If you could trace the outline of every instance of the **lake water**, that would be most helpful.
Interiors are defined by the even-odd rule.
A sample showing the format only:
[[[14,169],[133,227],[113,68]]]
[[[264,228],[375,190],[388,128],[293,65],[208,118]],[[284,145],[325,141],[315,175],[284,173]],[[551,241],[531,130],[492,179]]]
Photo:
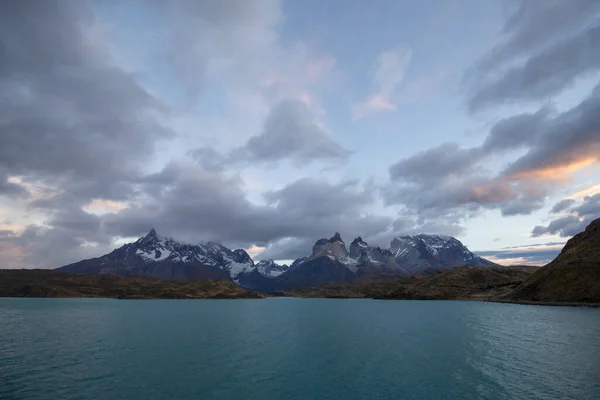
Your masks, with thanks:
[[[346,399],[600,399],[600,309],[531,306],[474,302],[341,300],[276,298],[263,300],[154,300],[128,301],[104,299],[0,299],[0,400],[43,399],[113,400],[118,399],[202,399]]]

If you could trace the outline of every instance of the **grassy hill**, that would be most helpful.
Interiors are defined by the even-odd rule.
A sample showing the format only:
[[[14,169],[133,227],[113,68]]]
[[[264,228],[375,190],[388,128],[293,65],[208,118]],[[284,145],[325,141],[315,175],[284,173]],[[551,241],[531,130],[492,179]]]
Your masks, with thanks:
[[[227,298],[263,298],[261,294],[245,290],[232,282],[223,280],[209,280],[177,281],[144,277],[119,277],[111,275],[78,275],[63,273],[51,270],[22,270],[0,270],[0,297],[92,297],[130,299],[204,299]]]
[[[464,266],[449,270],[445,270],[433,276],[425,277],[409,277],[383,280],[375,278],[360,279],[352,282],[346,282],[290,291],[287,295],[302,297],[357,298],[400,299],[436,299],[440,300],[469,299],[486,300],[511,291],[524,281],[534,270],[530,268],[493,267],[482,267]]]
[[[600,218],[589,224],[585,231],[578,234],[568,241],[557,258],[530,276],[512,292],[500,297],[498,299],[516,301],[557,302],[577,302],[600,303]]]

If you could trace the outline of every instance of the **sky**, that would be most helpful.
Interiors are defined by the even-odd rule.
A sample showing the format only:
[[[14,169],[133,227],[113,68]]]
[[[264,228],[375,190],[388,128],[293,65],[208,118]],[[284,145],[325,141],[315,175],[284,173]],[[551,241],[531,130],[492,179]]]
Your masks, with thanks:
[[[339,231],[348,243],[358,235],[371,244],[386,247],[395,236],[420,233],[453,235],[478,254],[506,264],[543,264],[555,256],[567,240],[600,215],[600,3],[596,0],[431,0],[427,1],[241,0],[121,0],[5,0],[0,2],[0,268],[55,268],[81,259],[99,256],[154,229],[162,235],[192,243],[211,239],[232,248],[245,248],[254,259],[289,260],[308,255],[315,241]]]

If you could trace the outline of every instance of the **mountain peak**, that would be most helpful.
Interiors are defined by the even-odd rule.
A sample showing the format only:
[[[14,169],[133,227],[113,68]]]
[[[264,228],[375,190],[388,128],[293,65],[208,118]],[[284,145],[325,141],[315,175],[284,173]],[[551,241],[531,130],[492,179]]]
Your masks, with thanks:
[[[334,236],[331,238],[329,240],[330,243],[337,242],[342,242],[343,244],[343,241],[339,232],[335,232]]]
[[[155,242],[160,240],[159,236],[154,228],[152,228],[147,235],[143,237],[139,239],[138,238],[138,243],[144,244],[145,243],[150,243]]]
[[[351,245],[352,244],[357,244],[355,245],[363,244],[367,245],[367,244],[360,236],[356,238],[352,241]]]

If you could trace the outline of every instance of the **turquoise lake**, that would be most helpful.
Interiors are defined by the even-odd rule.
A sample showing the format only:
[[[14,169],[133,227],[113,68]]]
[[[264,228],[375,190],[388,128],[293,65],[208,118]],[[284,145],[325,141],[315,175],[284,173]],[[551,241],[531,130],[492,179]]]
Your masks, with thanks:
[[[502,399],[600,399],[600,309],[531,306],[480,302],[341,300],[276,298],[263,300],[156,300],[126,301],[106,299],[0,299],[0,400],[41,399],[111,399],[202,399]]]

